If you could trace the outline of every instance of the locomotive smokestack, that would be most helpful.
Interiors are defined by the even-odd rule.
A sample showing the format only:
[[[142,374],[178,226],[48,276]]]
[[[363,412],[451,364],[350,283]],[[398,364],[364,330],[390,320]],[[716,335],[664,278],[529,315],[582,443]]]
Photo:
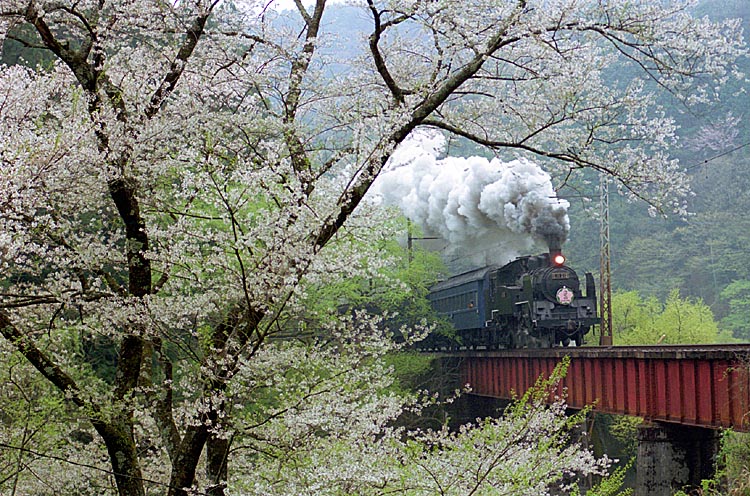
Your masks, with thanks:
[[[562,253],[561,244],[558,238],[552,238],[548,240],[549,245],[549,259],[550,263],[554,266],[561,266],[565,264],[566,259]]]
[[[557,255],[561,255],[562,251],[561,244],[558,239],[549,239],[548,242],[550,260],[554,260]]]

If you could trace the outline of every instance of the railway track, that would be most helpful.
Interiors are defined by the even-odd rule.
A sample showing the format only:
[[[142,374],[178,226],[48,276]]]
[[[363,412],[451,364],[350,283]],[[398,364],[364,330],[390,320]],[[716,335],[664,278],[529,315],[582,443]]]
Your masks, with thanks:
[[[540,348],[509,349],[493,350],[466,350],[438,352],[447,356],[460,356],[483,357],[506,356],[535,358],[548,357],[560,357],[564,356],[594,358],[629,358],[680,359],[724,359],[741,361],[745,358],[750,366],[750,342],[741,344],[715,344],[681,345],[618,346],[608,346],[604,347],[596,346]]]

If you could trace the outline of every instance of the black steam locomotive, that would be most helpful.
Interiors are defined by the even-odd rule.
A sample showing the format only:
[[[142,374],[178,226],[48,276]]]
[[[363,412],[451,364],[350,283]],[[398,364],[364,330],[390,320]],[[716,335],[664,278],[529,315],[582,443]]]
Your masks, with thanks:
[[[572,341],[579,347],[592,326],[599,323],[596,307],[596,291],[592,273],[585,273],[585,295],[581,290],[581,282],[576,272],[565,264],[565,258],[559,249],[541,255],[521,257],[503,266],[490,266],[458,275],[437,284],[431,288],[428,297],[433,308],[453,324],[458,339],[452,345],[486,349],[537,347],[568,346]]]

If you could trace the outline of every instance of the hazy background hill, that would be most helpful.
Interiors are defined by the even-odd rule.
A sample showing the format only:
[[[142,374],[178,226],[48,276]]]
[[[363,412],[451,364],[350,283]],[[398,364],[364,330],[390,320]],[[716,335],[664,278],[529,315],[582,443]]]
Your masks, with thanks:
[[[684,218],[671,215],[666,218],[649,216],[645,205],[631,204],[616,194],[610,194],[610,234],[613,290],[636,290],[644,296],[655,296],[664,301],[672,289],[678,289],[681,296],[699,298],[709,305],[717,318],[743,338],[750,339],[750,331],[745,323],[750,319],[750,272],[750,125],[750,100],[746,85],[735,85],[722,91],[720,105],[710,108],[687,109],[662,101],[680,125],[681,147],[672,151],[691,175],[693,193],[689,205],[690,215]],[[562,196],[570,195],[572,230],[566,250],[577,266],[598,272],[599,223],[584,212],[584,205],[573,189],[566,188],[561,191]],[[713,18],[742,18],[746,40],[750,31],[750,2],[741,0],[727,1],[706,0],[699,5],[698,13]],[[750,74],[750,64],[745,59],[742,63],[744,75]],[[596,208],[596,191],[589,187]]]

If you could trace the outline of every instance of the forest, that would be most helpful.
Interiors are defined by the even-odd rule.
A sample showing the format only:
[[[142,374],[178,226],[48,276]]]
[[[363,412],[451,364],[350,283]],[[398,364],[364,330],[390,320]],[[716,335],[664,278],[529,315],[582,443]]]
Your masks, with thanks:
[[[720,104],[701,109],[688,111],[678,104],[667,107],[679,125],[680,142],[672,151],[689,173],[692,192],[685,215],[650,214],[642,203],[628,201],[613,191],[610,195],[610,242],[613,290],[623,292],[636,291],[645,301],[653,297],[663,304],[676,292],[681,298],[707,305],[720,327],[742,341],[750,340],[750,266],[747,262],[750,222],[747,212],[750,207],[750,128],[748,124],[750,102],[745,83],[729,86],[722,91]],[[597,214],[599,209],[598,182],[583,193],[574,186],[560,189],[561,196],[571,195],[571,236],[565,248],[574,264],[594,272],[599,271],[600,223],[590,213]],[[750,6],[745,1],[728,2],[703,2],[698,11],[707,15],[741,18],[745,33],[750,32]],[[742,70],[747,74],[750,69],[745,59]]]

